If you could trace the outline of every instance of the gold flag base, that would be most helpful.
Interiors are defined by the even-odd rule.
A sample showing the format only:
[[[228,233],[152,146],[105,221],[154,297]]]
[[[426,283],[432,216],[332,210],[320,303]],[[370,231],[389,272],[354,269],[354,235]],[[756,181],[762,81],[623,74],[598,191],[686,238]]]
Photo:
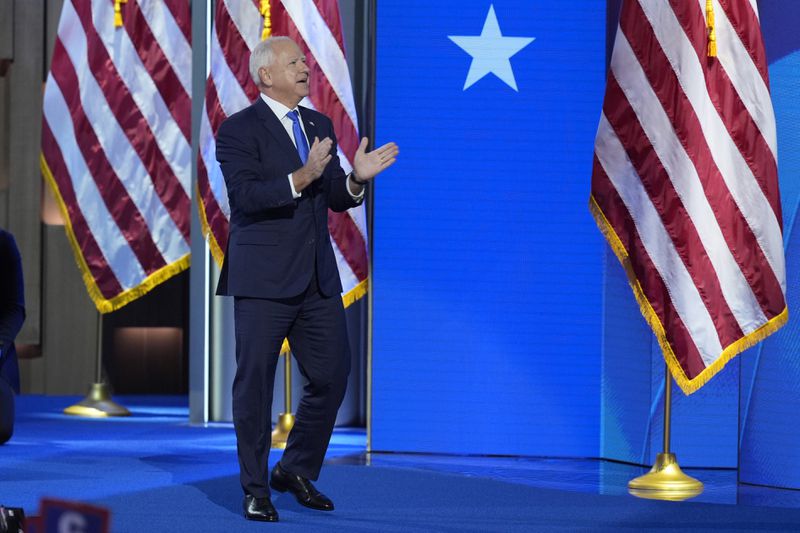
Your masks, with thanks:
[[[279,416],[278,422],[275,428],[272,432],[272,449],[285,449],[287,444],[288,436],[294,424],[295,418],[292,413],[281,413]]]
[[[131,414],[129,410],[113,401],[109,388],[106,383],[95,383],[91,385],[89,394],[81,401],[76,404],[66,408],[63,412],[70,415],[95,418],[129,416]]]
[[[628,483],[629,493],[640,498],[674,501],[681,501],[695,497],[703,492],[704,486],[702,482],[684,473],[678,464],[675,453],[659,453],[653,466],[649,472],[632,480]]]

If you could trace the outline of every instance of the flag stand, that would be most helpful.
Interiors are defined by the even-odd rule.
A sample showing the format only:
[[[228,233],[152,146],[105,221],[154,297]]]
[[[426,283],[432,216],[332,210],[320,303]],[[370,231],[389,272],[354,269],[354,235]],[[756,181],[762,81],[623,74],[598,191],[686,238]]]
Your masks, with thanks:
[[[86,397],[78,403],[64,409],[63,413],[71,415],[94,418],[129,416],[131,411],[113,401],[108,385],[103,381],[102,370],[102,314],[98,313],[97,354],[96,381],[91,386],[90,391]]]
[[[678,501],[689,499],[702,493],[704,487],[702,482],[684,473],[677,462],[676,455],[670,451],[671,400],[672,378],[668,367],[665,367],[664,419],[663,444],[663,452],[657,455],[655,463],[649,472],[632,480],[628,483],[629,493],[637,497],[651,499]]]
[[[287,350],[284,354],[285,358],[284,371],[284,401],[285,405],[284,412],[279,415],[278,422],[271,436],[272,448],[277,449],[285,449],[287,444],[288,436],[295,422],[295,418],[291,410],[292,397],[291,394],[291,352]]]

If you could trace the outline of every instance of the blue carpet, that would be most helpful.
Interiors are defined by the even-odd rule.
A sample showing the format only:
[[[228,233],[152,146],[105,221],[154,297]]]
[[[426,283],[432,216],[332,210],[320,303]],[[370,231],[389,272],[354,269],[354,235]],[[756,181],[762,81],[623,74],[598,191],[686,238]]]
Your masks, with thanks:
[[[239,518],[241,499],[237,493],[237,478],[233,476],[97,500],[113,509],[116,531],[143,531],[146,524],[154,531],[194,532],[201,531],[263,531],[265,527],[275,531],[408,532],[442,531],[447,532],[474,531],[673,531],[800,531],[800,511],[709,504],[653,502],[626,497],[573,493],[522,486],[496,481],[420,471],[350,466],[328,466],[318,487],[335,498],[337,509],[334,513],[321,513],[302,508],[288,494],[272,497],[282,519],[279,524],[250,524]]]
[[[90,420],[62,416],[59,411],[75,398],[20,397],[17,431],[10,444],[0,447],[0,504],[24,507],[29,514],[35,513],[42,496],[85,501],[110,508],[113,532],[140,532],[321,531],[354,532],[493,531],[800,531],[800,509],[702,503],[673,503],[639,500],[629,496],[572,492],[412,467],[347,465],[336,458],[359,452],[359,439],[344,432],[335,439],[318,487],[336,501],[337,511],[325,514],[300,507],[289,494],[276,495],[273,499],[282,519],[278,524],[249,523],[241,517],[241,492],[238,482],[234,435],[230,426],[194,427],[187,424],[186,398],[119,398],[135,415],[128,419]],[[272,453],[271,462],[278,460],[280,453]]]

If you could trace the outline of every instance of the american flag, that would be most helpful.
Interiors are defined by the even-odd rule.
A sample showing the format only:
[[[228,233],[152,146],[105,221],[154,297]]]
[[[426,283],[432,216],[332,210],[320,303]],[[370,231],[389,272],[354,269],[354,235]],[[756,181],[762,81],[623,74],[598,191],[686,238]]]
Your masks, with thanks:
[[[189,266],[190,255],[191,109],[191,66],[190,11],[189,0],[64,0],[50,70],[46,82],[43,109],[41,168],[62,210],[68,235],[89,292],[99,311],[108,312],[125,305]]]
[[[258,97],[258,91],[248,72],[249,54],[256,44],[269,34],[290,36],[304,51],[311,74],[310,95],[300,104],[323,112],[332,119],[337,136],[340,162],[345,172],[349,173],[359,141],[354,101],[344,49],[338,4],[337,0],[272,0],[217,0],[210,47],[211,68],[206,87],[205,111],[201,121],[198,179],[201,218],[215,259],[221,263],[227,243],[229,208],[225,185],[219,165],[216,160],[214,135],[225,118],[247,106]],[[343,299],[346,306],[365,293],[367,276],[366,218],[363,205],[343,213],[329,212],[329,229],[344,291]]]
[[[760,28],[756,0],[624,0],[614,46],[604,103],[596,140],[590,207],[599,226],[626,270],[642,312],[655,333],[673,377],[687,394],[698,390],[735,355],[778,329],[788,320],[780,197],[778,189],[776,127],[770,96],[766,58]]]

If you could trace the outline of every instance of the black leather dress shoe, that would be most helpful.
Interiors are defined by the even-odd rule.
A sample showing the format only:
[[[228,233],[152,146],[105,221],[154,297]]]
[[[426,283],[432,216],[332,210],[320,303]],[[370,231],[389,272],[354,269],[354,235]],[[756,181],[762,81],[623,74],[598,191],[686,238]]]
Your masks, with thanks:
[[[273,506],[269,497],[258,498],[248,494],[244,496],[243,506],[245,518],[249,520],[272,522],[277,522],[279,518],[276,510]]]
[[[301,476],[287,472],[280,465],[279,461],[272,470],[270,481],[270,487],[275,490],[281,492],[286,492],[287,490],[292,493],[300,504],[313,509],[326,511],[330,511],[334,510],[333,502],[323,494],[319,492],[309,480]]]

